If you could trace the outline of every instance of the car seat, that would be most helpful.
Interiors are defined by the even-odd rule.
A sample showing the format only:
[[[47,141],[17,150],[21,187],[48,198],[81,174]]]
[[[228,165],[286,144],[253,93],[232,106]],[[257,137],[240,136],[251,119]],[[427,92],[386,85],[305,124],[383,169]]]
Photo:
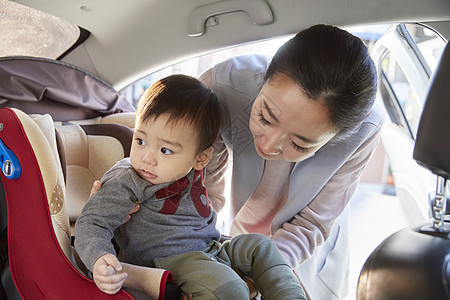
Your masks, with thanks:
[[[419,299],[450,299],[450,219],[446,217],[447,191],[447,181],[450,177],[450,123],[449,119],[450,111],[450,87],[448,79],[450,78],[450,46],[447,44],[432,80],[420,121],[413,156],[417,163],[437,175],[436,191],[431,198],[431,210],[433,218],[426,223],[403,229],[387,238],[374,250],[365,263],[360,275],[357,290],[357,300],[393,299],[398,300],[406,299],[410,300]]]
[[[21,296],[26,299],[89,299],[95,297],[101,299],[110,297],[103,293],[83,275],[84,271],[77,260],[71,246],[68,215],[65,210],[65,194],[64,181],[55,151],[56,144],[51,140],[51,134],[55,130],[47,130],[50,123],[42,118],[38,121],[46,125],[44,131],[27,115],[19,110],[5,108],[0,110],[2,157],[3,170],[2,179],[7,203],[8,241],[8,255],[12,278]],[[120,299],[133,299],[128,293],[122,291],[113,297]],[[51,133],[49,138],[45,136],[44,132]]]
[[[98,78],[87,72],[76,67],[56,61],[33,58],[0,58],[0,163],[2,167],[0,193],[0,259],[1,281],[0,298],[17,299],[131,299],[143,296],[134,290],[132,296],[124,290],[113,296],[102,293],[86,275],[86,271],[71,244],[69,214],[73,223],[85,200],[85,194],[92,186],[91,178],[100,178],[103,171],[128,154],[131,141],[131,129],[117,124],[123,124],[131,128],[134,124],[134,109],[124,97]],[[155,278],[160,280],[152,281],[152,286],[157,284],[156,294],[161,298],[172,292],[165,289],[162,270],[155,270]]]
[[[0,126],[2,178],[7,204],[8,255],[10,270],[14,284],[22,297],[26,299],[101,299],[105,298],[126,299],[142,298],[144,294],[131,289],[130,294],[122,290],[112,297],[100,291],[91,280],[86,277],[87,271],[77,256],[71,242],[71,233],[69,227],[69,216],[66,211],[69,206],[69,195],[76,200],[72,204],[74,222],[86,199],[77,194],[77,188],[87,191],[87,198],[92,182],[88,178],[101,178],[103,170],[108,168],[129,153],[131,141],[131,129],[119,124],[102,124],[84,125],[70,124],[58,126],[56,132],[50,115],[32,115],[33,119],[21,111],[16,109],[2,108],[0,112]],[[166,294],[165,285],[170,277],[165,270],[148,269],[156,283],[155,298],[161,299],[171,293],[177,294],[176,286],[171,285]],[[73,190],[66,194],[65,181],[59,157],[67,167],[67,187]],[[61,147],[57,147],[55,131],[59,137]]]

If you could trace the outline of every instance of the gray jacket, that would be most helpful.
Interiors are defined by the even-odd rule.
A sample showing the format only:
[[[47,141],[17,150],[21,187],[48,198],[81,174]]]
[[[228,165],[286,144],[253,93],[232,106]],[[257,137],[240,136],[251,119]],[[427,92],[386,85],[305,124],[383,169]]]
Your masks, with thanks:
[[[205,189],[203,185],[203,171],[192,171],[185,177],[177,181],[154,186],[140,177],[132,168],[128,158],[121,161],[103,175],[101,190],[89,199],[76,223],[75,230],[75,248],[86,266],[91,272],[97,259],[106,254],[116,254],[111,240],[114,236],[123,253],[122,261],[133,264],[145,266],[153,266],[154,259],[191,251],[199,251],[204,250],[210,241],[220,239],[220,234],[216,229],[216,215],[210,207]],[[136,202],[140,203],[141,209],[132,215],[132,219],[123,225],[125,218]]]

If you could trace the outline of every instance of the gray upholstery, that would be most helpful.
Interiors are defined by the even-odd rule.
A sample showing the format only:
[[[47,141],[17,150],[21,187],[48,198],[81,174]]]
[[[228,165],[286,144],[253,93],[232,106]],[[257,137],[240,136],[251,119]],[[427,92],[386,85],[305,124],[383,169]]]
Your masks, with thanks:
[[[135,110],[128,100],[104,81],[88,72],[72,65],[57,61],[39,58],[23,57],[7,57],[0,59],[0,107],[12,107],[17,108],[28,114],[50,114],[55,121],[83,120],[107,115],[116,112],[131,112]]]

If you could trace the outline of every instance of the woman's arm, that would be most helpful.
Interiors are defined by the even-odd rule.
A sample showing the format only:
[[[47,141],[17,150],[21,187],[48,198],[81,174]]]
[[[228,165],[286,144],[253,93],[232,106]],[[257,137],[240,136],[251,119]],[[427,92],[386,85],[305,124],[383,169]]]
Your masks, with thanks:
[[[225,145],[220,135],[220,133],[213,146],[214,149],[212,157],[206,168],[205,186],[207,190],[211,205],[216,212],[220,212],[225,204],[225,194],[226,178],[225,174],[228,166],[228,153]],[[212,69],[207,69],[199,78],[202,82],[210,88],[212,88]]]
[[[211,68],[207,70],[202,74],[200,75],[199,80],[209,87],[211,90],[212,88],[212,68]]]
[[[206,168],[205,186],[207,190],[208,196],[211,205],[216,212],[220,212],[225,204],[225,199],[226,173],[228,165],[228,153],[225,145],[222,139],[219,134],[213,146],[214,149],[212,157]]]
[[[283,224],[282,227],[275,232],[272,238],[289,264],[293,267],[297,266],[302,262],[310,258],[314,252],[317,246],[322,244],[328,238],[335,220],[341,214],[353,195],[359,182],[359,179],[368,161],[377,147],[380,135],[380,128],[378,131],[360,146],[350,158],[330,179],[327,183],[312,201],[301,211],[293,217],[290,221]]]

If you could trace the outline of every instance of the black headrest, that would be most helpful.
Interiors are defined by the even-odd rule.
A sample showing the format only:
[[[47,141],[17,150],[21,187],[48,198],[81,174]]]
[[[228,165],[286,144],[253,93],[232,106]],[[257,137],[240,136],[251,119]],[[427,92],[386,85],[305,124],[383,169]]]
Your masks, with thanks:
[[[448,43],[442,55],[437,69],[432,80],[420,121],[413,156],[417,163],[433,172],[435,174],[448,179],[450,178],[450,47]]]

